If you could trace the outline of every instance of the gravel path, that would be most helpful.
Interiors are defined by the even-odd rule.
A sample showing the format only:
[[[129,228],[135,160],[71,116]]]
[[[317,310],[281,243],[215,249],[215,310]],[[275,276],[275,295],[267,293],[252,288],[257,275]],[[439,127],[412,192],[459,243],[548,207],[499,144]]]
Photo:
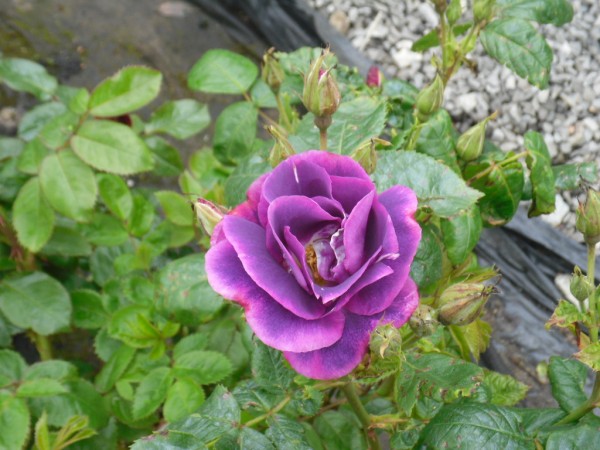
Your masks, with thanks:
[[[573,0],[575,15],[571,23],[559,28],[549,25],[540,28],[553,50],[554,58],[549,88],[543,91],[531,86],[485,54],[480,43],[472,55],[478,64],[479,72],[477,76],[464,68],[455,75],[446,89],[445,105],[462,131],[497,110],[500,116],[488,125],[488,138],[505,150],[516,150],[523,144],[523,134],[529,130],[539,131],[544,137],[555,163],[600,161],[600,0]],[[402,78],[421,88],[432,79],[434,70],[430,62],[431,55],[439,49],[420,54],[410,51],[413,42],[435,27],[439,19],[430,2],[410,0],[308,0],[309,4],[329,18],[330,23],[390,76]],[[581,239],[574,228],[574,211],[578,204],[577,193],[557,194],[556,213],[543,218],[575,238]]]

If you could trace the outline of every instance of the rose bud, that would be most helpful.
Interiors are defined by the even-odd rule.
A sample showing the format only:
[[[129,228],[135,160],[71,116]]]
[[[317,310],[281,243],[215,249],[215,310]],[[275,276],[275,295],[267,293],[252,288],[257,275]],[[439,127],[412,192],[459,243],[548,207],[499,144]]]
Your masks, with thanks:
[[[331,72],[332,68],[323,69],[323,65],[326,58],[329,54],[329,50],[325,49],[317,59],[313,61],[305,78],[303,94],[303,102],[306,108],[317,117],[330,117],[336,112],[339,106],[341,99],[340,93],[336,82]]]
[[[373,87],[378,88],[382,86],[383,79],[383,75],[381,71],[375,66],[372,66],[369,70],[366,79],[366,83],[369,87]]]
[[[274,93],[278,93],[285,76],[284,72],[278,60],[274,55],[275,51],[275,48],[270,48],[263,57],[262,76],[263,81],[271,88]]]
[[[422,121],[426,121],[428,117],[438,110],[441,106],[443,102],[444,90],[444,84],[438,73],[432,83],[421,90],[417,96],[415,105],[418,119]]]
[[[596,245],[600,240],[600,197],[599,193],[591,189],[587,193],[587,197],[584,205],[580,204],[576,213],[576,227],[584,236],[585,242],[589,245]]]
[[[437,330],[439,323],[435,317],[435,311],[430,306],[421,304],[409,319],[409,325],[413,332],[419,337],[425,337],[433,334]]]
[[[461,0],[452,0],[448,2],[448,6],[446,10],[446,16],[450,25],[454,25],[460,18],[462,14],[462,9]]]
[[[400,352],[402,341],[402,337],[398,329],[388,324],[377,327],[373,333],[371,341],[369,345],[371,352],[379,354],[381,358],[385,358],[386,351],[388,355],[398,353]]]
[[[476,22],[488,21],[492,19],[496,0],[474,0],[473,8],[473,12],[474,16]]]
[[[475,160],[481,155],[484,146],[486,126],[489,120],[494,119],[498,114],[495,112],[487,118],[472,127],[460,136],[457,142],[456,150],[458,155],[463,161],[467,162]]]
[[[446,325],[458,325],[463,326],[471,323],[480,317],[484,306],[490,295],[496,291],[494,286],[487,286],[476,283],[460,283],[448,287],[442,294],[440,298],[442,305],[439,309],[439,316],[440,322]]]
[[[268,160],[272,167],[276,166],[284,160],[289,157],[295,154],[295,150],[294,149],[287,138],[282,132],[280,128],[276,126],[267,126],[266,129],[269,133],[275,139],[275,143],[273,147],[270,152]]]
[[[222,220],[226,212],[223,207],[218,206],[207,200],[199,197],[193,205],[194,210],[201,225],[208,235],[208,236],[212,236],[215,228]]]
[[[589,281],[587,277],[582,273],[581,269],[577,266],[575,266],[573,276],[570,283],[570,291],[576,299],[582,302],[586,300],[593,293],[594,287]]]

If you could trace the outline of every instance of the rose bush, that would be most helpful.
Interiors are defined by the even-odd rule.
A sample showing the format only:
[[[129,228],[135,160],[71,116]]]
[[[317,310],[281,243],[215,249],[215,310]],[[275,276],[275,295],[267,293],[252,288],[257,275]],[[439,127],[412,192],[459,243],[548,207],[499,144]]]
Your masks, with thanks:
[[[212,237],[212,245],[206,257],[206,269],[210,285],[221,295],[243,306],[249,326],[265,344],[283,351],[286,358],[299,373],[315,379],[331,379],[346,375],[357,366],[366,352],[371,332],[377,325],[391,323],[397,327],[404,324],[418,305],[418,291],[408,274],[421,236],[421,229],[413,217],[418,203],[414,192],[407,187],[396,186],[378,195],[375,186],[361,166],[349,157],[318,151],[310,151],[289,158],[254,182],[247,193],[247,201],[237,207],[218,224]]]

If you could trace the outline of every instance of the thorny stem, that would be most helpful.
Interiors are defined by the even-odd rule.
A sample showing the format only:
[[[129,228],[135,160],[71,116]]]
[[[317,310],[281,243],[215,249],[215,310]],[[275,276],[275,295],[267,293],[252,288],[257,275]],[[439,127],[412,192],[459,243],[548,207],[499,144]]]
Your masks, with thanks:
[[[370,429],[371,425],[371,420],[370,416],[364,407],[356,391],[354,384],[350,381],[343,386],[342,389],[350,405],[354,411],[362,425],[366,437],[369,444],[369,450],[381,450],[381,447],[375,431]]]
[[[280,403],[266,413],[251,420],[242,425],[245,427],[251,427],[265,420],[274,415],[286,406],[290,402],[291,398],[290,396],[286,396]]]
[[[589,308],[591,321],[590,330],[590,338],[592,343],[596,343],[598,340],[597,303],[596,289],[594,288],[589,298]],[[596,260],[595,244],[588,244],[587,248],[588,252],[588,263],[587,268],[588,280],[591,286],[595,286],[595,258]]]

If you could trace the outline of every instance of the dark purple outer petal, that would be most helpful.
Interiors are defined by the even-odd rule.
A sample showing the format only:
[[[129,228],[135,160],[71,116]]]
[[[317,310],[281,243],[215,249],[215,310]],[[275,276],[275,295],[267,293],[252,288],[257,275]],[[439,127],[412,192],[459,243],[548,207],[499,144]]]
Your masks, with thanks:
[[[299,286],[293,275],[288,272],[272,258],[267,249],[264,229],[258,225],[241,218],[233,216],[226,216],[223,220],[223,229],[226,239],[233,247],[246,272],[253,281],[283,307],[301,318],[308,319],[314,319],[323,315],[325,309],[323,305]]]
[[[297,155],[288,159],[308,161],[325,169],[329,175],[334,176],[359,178],[370,182],[370,177],[360,165],[350,157],[332,153],[316,150],[311,150]]]
[[[366,352],[370,338],[370,334],[377,325],[391,323],[396,327],[402,326],[418,306],[418,294],[416,284],[409,278],[404,287],[388,308],[377,315],[369,316],[361,316],[346,312],[346,320],[342,338],[331,346],[310,352],[284,352],[285,357],[296,371],[303,375],[311,378],[324,380],[338,378],[346,375],[350,372],[360,363]]]
[[[340,312],[314,320],[305,320],[283,308],[251,280],[231,244],[224,240],[210,248],[206,255],[206,270],[209,283],[213,289],[221,295],[238,303],[244,307],[248,324],[260,339],[267,345],[282,351],[306,352],[315,350],[332,345],[341,338],[344,327],[344,314]]]
[[[364,262],[365,256],[365,244],[367,227],[368,221],[375,196],[375,191],[371,191],[357,203],[349,215],[344,225],[344,235],[343,239],[346,257],[343,262],[345,268],[349,273],[353,273],[361,267]],[[381,235],[380,243],[383,237]]]

